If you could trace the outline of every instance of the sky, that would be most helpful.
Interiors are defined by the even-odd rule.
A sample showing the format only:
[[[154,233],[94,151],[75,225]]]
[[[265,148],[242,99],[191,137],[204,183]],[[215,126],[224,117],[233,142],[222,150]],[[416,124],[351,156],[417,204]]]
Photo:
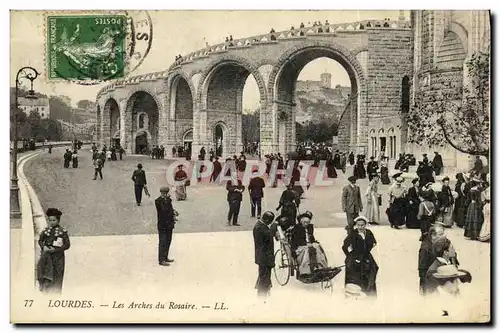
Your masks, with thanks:
[[[153,24],[154,36],[150,52],[142,64],[130,75],[136,75],[165,70],[171,65],[177,54],[186,54],[205,47],[205,41],[211,45],[223,42],[226,36],[230,35],[239,38],[267,33],[272,27],[277,31],[289,29],[293,25],[297,28],[302,21],[308,26],[308,22],[327,20],[331,23],[347,23],[362,20],[382,20],[386,17],[396,21],[399,14],[398,10],[386,11],[165,11],[149,11]],[[35,81],[34,90],[49,95],[65,95],[70,97],[74,106],[81,99],[95,100],[96,94],[105,84],[90,86],[84,86],[73,83],[47,81],[45,61],[45,34],[44,11],[11,11],[10,52],[11,86],[14,86],[15,74],[21,66],[32,66],[43,74]],[[326,71],[332,74],[332,86],[339,84],[349,86],[348,76],[344,69],[334,61],[322,58],[309,63],[300,74],[299,80],[319,80],[320,74]],[[254,109],[258,106],[258,90],[252,77],[244,89],[243,108]],[[409,16],[409,11],[405,11],[405,15]]]

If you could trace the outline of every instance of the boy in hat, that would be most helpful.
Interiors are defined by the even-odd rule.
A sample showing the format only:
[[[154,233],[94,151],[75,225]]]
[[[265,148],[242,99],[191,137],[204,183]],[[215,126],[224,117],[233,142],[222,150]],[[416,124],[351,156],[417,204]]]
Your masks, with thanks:
[[[354,225],[354,219],[359,216],[359,213],[363,210],[363,206],[360,193],[360,188],[356,184],[357,177],[353,176],[348,177],[349,184],[344,187],[342,193],[342,210],[346,213],[347,221],[347,228],[353,229]]]
[[[172,204],[172,200],[169,194],[170,189],[167,187],[160,187],[160,196],[155,200],[155,204],[157,212],[157,225],[159,238],[158,253],[158,261],[160,266],[169,266],[174,260],[169,258],[169,251],[172,239],[173,229],[174,229],[178,214],[174,209]]]
[[[60,220],[62,212],[55,208],[49,208],[46,213],[48,220],[48,227],[41,232],[38,243],[42,251],[41,256],[37,265],[37,278],[39,282],[39,287],[42,292],[47,293],[61,293],[64,275],[65,265],[65,256],[64,251],[70,248],[70,242],[67,230],[60,226]]]

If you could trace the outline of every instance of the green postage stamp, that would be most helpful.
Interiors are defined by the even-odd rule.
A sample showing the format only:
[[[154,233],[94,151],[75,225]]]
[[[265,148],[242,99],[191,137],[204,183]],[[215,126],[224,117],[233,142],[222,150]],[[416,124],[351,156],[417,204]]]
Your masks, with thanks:
[[[47,16],[46,21],[47,32],[46,43],[47,70],[49,79],[61,79],[82,81],[91,80],[101,81],[120,78],[124,77],[126,62],[126,37],[127,17],[123,15],[71,15],[69,16]]]

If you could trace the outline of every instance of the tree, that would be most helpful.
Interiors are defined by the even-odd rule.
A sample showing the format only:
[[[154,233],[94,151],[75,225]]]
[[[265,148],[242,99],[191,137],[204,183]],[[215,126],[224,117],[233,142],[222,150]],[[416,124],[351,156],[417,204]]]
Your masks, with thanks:
[[[242,113],[242,137],[244,143],[251,142],[256,142],[260,141],[260,111],[258,108],[255,112],[251,113]]]
[[[415,104],[406,116],[409,134],[409,141],[415,143],[422,143],[434,146],[442,146],[446,144],[463,153],[471,155],[480,155],[489,158],[490,150],[490,113],[489,101],[490,79],[490,54],[481,52],[475,54],[466,62],[467,76],[469,83],[462,88],[433,90],[422,94],[416,98]]]
[[[81,100],[77,102],[77,107],[81,109],[86,109],[92,111],[94,103],[95,102],[93,102],[89,100]]]
[[[51,119],[58,119],[63,120],[67,122],[71,122],[72,118],[72,110],[71,106],[66,103],[63,99],[57,96],[51,96],[49,99],[50,111],[50,115]]]

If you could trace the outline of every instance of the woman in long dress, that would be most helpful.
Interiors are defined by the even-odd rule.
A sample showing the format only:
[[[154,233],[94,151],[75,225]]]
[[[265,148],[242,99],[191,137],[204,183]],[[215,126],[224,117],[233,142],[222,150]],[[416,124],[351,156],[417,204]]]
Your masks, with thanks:
[[[408,189],[407,199],[406,220],[406,227],[410,229],[420,229],[420,224],[417,218],[420,203],[420,199],[418,194],[419,188],[419,178],[416,178],[411,181],[413,186]]]
[[[376,282],[376,278],[379,268],[370,251],[375,247],[377,243],[373,234],[370,230],[366,229],[367,217],[360,216],[355,219],[355,229],[349,232],[343,243],[342,249],[346,256],[345,265],[346,263],[345,285],[352,284],[357,285],[369,296],[377,296]]]
[[[78,157],[77,150],[74,150],[72,156],[72,167],[74,168],[78,168]]]
[[[470,193],[470,197],[471,201],[467,209],[465,220],[465,229],[464,236],[473,240],[477,240],[484,221],[484,217],[482,208],[481,197],[481,191],[478,185],[471,188]]]
[[[403,184],[404,180],[402,177],[397,177],[396,182],[389,190],[390,205],[389,206],[389,220],[391,227],[397,229],[405,223],[405,209],[407,189]]]
[[[485,189],[481,192],[482,196],[484,222],[479,235],[478,240],[484,242],[489,242],[490,240],[490,226],[491,222],[490,215],[490,200],[491,202],[490,193],[490,189],[488,183],[485,183]]]
[[[381,179],[382,184],[387,185],[388,185],[392,182],[390,182],[388,167],[388,159],[387,157],[383,157],[381,163],[381,167],[380,171]]]
[[[466,211],[465,202],[466,200],[464,191],[466,182],[464,177],[462,173],[459,173],[455,175],[457,182],[455,185],[455,191],[458,195],[455,200],[455,204],[453,212],[453,216],[452,218],[455,222],[458,227],[463,228],[465,223],[465,219]]]
[[[177,201],[182,201],[187,199],[186,182],[188,178],[186,173],[183,169],[183,165],[179,165],[178,167],[178,171],[177,171],[174,176],[174,180],[177,182],[181,182],[175,187],[175,192]]]
[[[366,203],[367,201],[366,210],[366,215],[369,224],[373,224],[378,225],[380,222],[380,211],[378,202],[379,200],[380,194],[378,193],[378,189],[379,175],[375,173],[372,175],[372,179],[369,184],[367,188],[365,196],[366,196]]]
[[[438,195],[439,210],[444,226],[448,228],[452,227],[453,223],[452,217],[454,208],[454,198],[452,194],[452,191],[449,185],[449,177],[444,177],[442,181],[443,183],[442,188]]]

